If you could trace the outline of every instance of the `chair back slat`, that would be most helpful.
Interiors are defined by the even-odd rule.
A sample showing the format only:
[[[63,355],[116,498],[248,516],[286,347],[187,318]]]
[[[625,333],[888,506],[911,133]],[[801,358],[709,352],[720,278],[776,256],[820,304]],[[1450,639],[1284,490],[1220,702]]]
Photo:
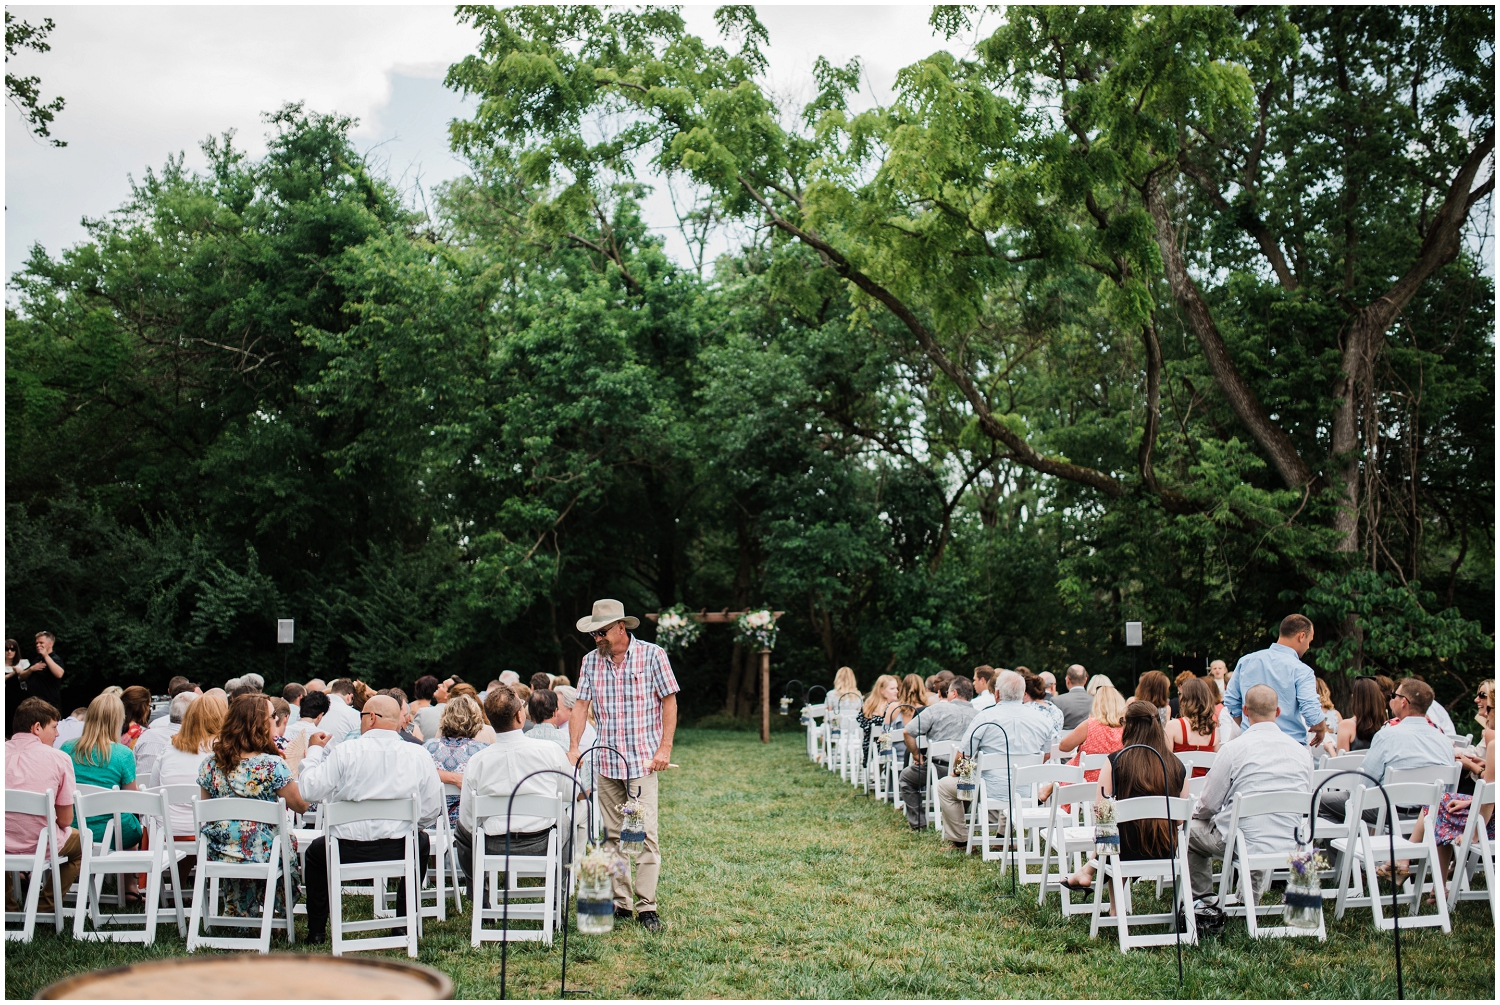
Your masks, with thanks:
[[[237,797],[222,797],[205,800],[200,799],[194,802],[194,815],[196,824],[200,827],[206,823],[233,820],[248,821],[272,825],[284,824],[284,813],[279,803],[266,800]]]
[[[1311,792],[1295,790],[1283,790],[1271,792],[1252,794],[1237,793],[1234,800],[1238,804],[1235,810],[1240,820],[1255,816],[1274,814],[1295,814],[1306,816],[1310,808]]]
[[[90,793],[78,792],[75,796],[75,805],[78,816],[86,819],[99,816],[130,813],[161,817],[165,814],[165,806],[162,794],[157,791],[126,791],[110,789]]]
[[[1457,785],[1462,771],[1462,766],[1455,761],[1445,765],[1435,765],[1405,769],[1389,769],[1386,773],[1384,781],[1388,788],[1392,784],[1436,782],[1451,788]]]
[[[510,795],[478,795],[473,798],[476,821],[492,817],[505,818],[508,811],[512,817],[530,817],[556,820],[560,813],[559,807],[560,797],[555,795],[527,794],[517,794],[512,804]]]
[[[1360,801],[1362,810],[1377,809],[1384,810],[1388,796],[1391,807],[1420,805],[1427,806],[1434,804],[1440,799],[1443,789],[1442,782],[1406,782],[1384,784],[1384,796],[1380,787],[1370,786],[1363,788],[1363,796]]]
[[[1168,812],[1172,821],[1181,822],[1189,819],[1194,805],[1194,800],[1172,797],[1165,799],[1161,796],[1142,796],[1114,801],[1115,822],[1128,822],[1157,819],[1168,819]]]
[[[978,767],[981,772],[1003,770],[1006,766],[1006,753],[1002,752],[981,752],[978,757]],[[1021,754],[1017,753],[1010,756],[1010,764],[1013,769],[1042,765],[1042,753]]]
[[[1062,805],[1071,805],[1077,803],[1092,803],[1098,800],[1099,782],[1060,783],[1050,796],[1049,801]]]
[[[1043,783],[1065,784],[1083,782],[1083,771],[1082,767],[1049,763],[1031,765],[1019,768],[1015,772],[1015,785],[1022,786]]]
[[[403,798],[354,801],[332,801],[324,804],[323,823],[325,828],[367,820],[390,820],[409,821],[415,824],[420,818],[419,802],[416,796]]]
[[[1109,755],[1104,753],[1092,754],[1086,753],[1082,755],[1080,766],[1085,770],[1101,770],[1108,761]]]
[[[15,789],[5,789],[5,812],[46,817],[53,806],[54,790],[39,792]]]
[[[1339,755],[1327,755],[1323,758],[1320,768],[1324,770],[1337,770],[1358,769],[1365,758],[1367,752],[1361,751]]]

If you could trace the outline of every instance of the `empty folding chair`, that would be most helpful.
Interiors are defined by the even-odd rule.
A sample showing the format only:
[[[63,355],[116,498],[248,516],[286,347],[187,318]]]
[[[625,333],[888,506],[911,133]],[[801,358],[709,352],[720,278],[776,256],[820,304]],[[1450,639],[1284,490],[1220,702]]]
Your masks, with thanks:
[[[158,791],[131,791],[107,790],[75,794],[75,819],[83,830],[82,854],[78,884],[78,902],[74,914],[74,939],[154,943],[160,897],[161,874],[175,863],[169,853],[171,831],[165,794]],[[149,876],[142,914],[116,912],[105,915],[101,910],[103,879],[112,874],[122,890],[125,875],[144,872]],[[112,842],[118,846],[118,821],[123,813],[140,815],[149,847],[133,851],[110,847]],[[100,816],[110,817],[101,842],[96,843],[89,839],[86,820]],[[185,914],[180,896],[174,898],[179,934],[186,934]],[[85,931],[85,920],[93,923],[93,931]],[[180,891],[180,881],[173,884]]]
[[[474,886],[471,902],[471,944],[476,948],[486,941],[540,941],[550,946],[557,918],[556,901],[559,896],[560,826],[567,826],[565,797],[561,795],[478,795],[471,792],[476,814],[471,863]],[[546,852],[542,855],[522,855],[486,852],[485,820],[492,817],[505,819],[532,818],[527,827],[534,831],[550,825]],[[540,929],[514,929],[510,925],[523,921],[540,922]],[[521,879],[542,879],[542,886],[521,886]],[[486,922],[500,922],[499,928],[485,928]]]
[[[1009,816],[1011,806],[1018,814],[1024,807],[1024,803],[1013,798],[1013,792],[990,790],[985,781],[985,772],[1005,771],[1007,755],[1003,752],[979,753],[976,774],[978,780],[972,807],[967,848],[970,852],[978,844],[983,861],[994,861],[1004,858],[1009,846],[1007,842],[1013,829]],[[1041,765],[1043,754],[1011,755],[1010,764],[1012,772],[1027,767]],[[1007,826],[993,836],[990,832],[990,814],[997,810],[1007,815]]]
[[[431,860],[429,871],[431,886],[424,881],[422,893],[422,912],[424,916],[446,920],[446,904],[450,883],[455,915],[462,913],[461,888],[455,840],[446,806],[434,826],[427,828]],[[444,783],[444,796],[459,794],[458,786]],[[428,904],[430,898],[434,903]]]
[[[38,909],[45,873],[52,889],[53,911],[42,916],[60,933],[63,926],[63,895],[58,868],[53,865],[61,861],[57,842],[54,790],[39,792],[7,789],[5,793],[5,814],[21,814],[41,817],[45,821],[32,853],[5,854],[5,872],[15,900],[24,907],[20,912],[5,912],[5,939],[31,942],[39,916]],[[11,924],[21,924],[21,929],[10,929]],[[23,892],[22,875],[28,876]]]
[[[1479,781],[1475,786],[1469,812],[1461,838],[1455,845],[1454,873],[1449,894],[1449,911],[1455,910],[1459,900],[1483,899],[1488,901],[1492,914],[1492,922],[1496,912],[1496,877],[1494,844],[1488,833],[1489,828],[1480,812],[1481,807],[1495,802],[1496,783]],[[1482,872],[1487,889],[1473,890],[1472,882],[1475,875]]]
[[[1320,911],[1317,929],[1309,929],[1290,926],[1264,927],[1260,922],[1262,915],[1284,915],[1284,905],[1260,905],[1252,873],[1259,872],[1269,874],[1260,889],[1265,890],[1275,878],[1284,877],[1289,870],[1288,857],[1296,848],[1295,834],[1306,834],[1311,792],[1286,790],[1252,795],[1236,794],[1232,805],[1230,827],[1226,840],[1224,864],[1219,887],[1219,903],[1227,914],[1245,916],[1251,938],[1303,936],[1316,936],[1320,942],[1326,940],[1326,927]],[[1273,829],[1251,826],[1252,833],[1247,833],[1245,823],[1270,815],[1283,817]],[[1238,875],[1238,899],[1231,897],[1236,871]]]
[[[1091,808],[1098,798],[1099,785],[1096,781],[1057,785],[1047,800],[1050,820],[1042,833],[1042,853],[1038,900],[1039,907],[1044,905],[1047,896],[1054,892],[1059,893],[1061,913],[1065,916],[1091,913],[1092,908],[1088,899],[1074,905],[1071,900],[1071,892],[1060,885],[1060,880],[1080,868],[1095,849],[1095,831],[1092,821]],[[1054,860],[1057,866],[1056,872],[1051,871]]]
[[[326,831],[325,843],[327,859],[332,956],[340,956],[347,952],[381,949],[405,949],[409,958],[417,958],[421,921],[418,854],[419,850],[420,800],[413,796],[404,798],[356,801],[330,801],[323,806],[323,820]],[[365,862],[342,862],[340,856],[336,827],[365,820],[398,821],[404,824],[403,858]],[[343,894],[348,881],[373,883],[376,917],[370,920],[348,921],[343,920]],[[405,914],[381,910],[389,880],[405,881]],[[348,934],[404,927],[404,934],[351,939]]]
[[[163,885],[162,896],[166,898],[169,887],[174,896],[180,896],[185,905],[189,904],[190,889],[180,887],[182,880],[180,873],[182,861],[193,854],[198,840],[192,807],[200,797],[201,790],[197,785],[174,784],[157,786],[153,791],[160,791],[167,797],[169,820],[172,831],[172,851],[168,873],[170,882]]]
[[[290,944],[295,941],[292,907],[297,897],[293,881],[293,857],[284,801],[226,797],[195,801],[194,814],[198,837],[196,847],[197,858],[187,948],[190,953],[202,948],[223,949],[254,949],[263,955],[269,952],[272,931],[280,928]],[[206,825],[235,821],[265,824],[275,829],[266,862],[210,859],[208,839],[202,831]],[[228,893],[220,888],[221,882],[250,880],[265,883],[260,917],[219,913],[221,893],[228,899]],[[257,937],[209,936],[205,930],[216,927],[260,929]],[[274,909],[278,887],[284,899],[282,916],[278,918]]]
[[[1392,808],[1404,805],[1423,805],[1429,808],[1429,819],[1443,791],[1442,782],[1385,784],[1385,796],[1379,787],[1357,787],[1346,808],[1347,835],[1332,840],[1329,845],[1342,856],[1335,917],[1341,920],[1349,908],[1370,908],[1376,928],[1386,930],[1392,926],[1392,919],[1385,914],[1391,900],[1381,895],[1377,878],[1378,862],[1391,861],[1391,835],[1387,830],[1386,795]],[[1417,867],[1409,881],[1409,913],[1401,921],[1402,928],[1438,926],[1445,933],[1451,932],[1447,897],[1439,866],[1433,827],[1428,826],[1420,843],[1397,835],[1394,839],[1394,859],[1414,862]],[[1429,874],[1438,912],[1432,915],[1419,914]],[[1376,810],[1376,822],[1372,825],[1363,819],[1363,810]],[[1357,895],[1361,880],[1368,885],[1368,896]]]
[[[1053,807],[1039,803],[1037,797],[1040,786],[1045,784],[1060,785],[1083,783],[1083,768],[1076,766],[1048,763],[1017,768],[1014,773],[1016,820],[1008,822],[1008,828],[1016,834],[1018,845],[1017,865],[1020,883],[1040,882],[1043,874],[1030,872],[1030,863],[1043,861],[1042,835],[1053,820]]]
[[[1091,903],[1091,938],[1096,938],[1100,927],[1116,927],[1121,953],[1128,952],[1132,948],[1173,945],[1177,939],[1175,928],[1179,911],[1185,918],[1186,924],[1180,940],[1185,944],[1196,944],[1197,937],[1188,870],[1186,828],[1194,804],[1194,800],[1156,796],[1142,796],[1113,802],[1116,824],[1150,820],[1170,820],[1177,835],[1177,852],[1173,858],[1123,860],[1117,853],[1103,856],[1095,875],[1094,899]],[[1170,909],[1167,913],[1133,914],[1132,887],[1138,881],[1172,882],[1176,876]],[[1131,934],[1132,925],[1169,926],[1167,933]],[[1109,887],[1115,915],[1102,914],[1106,883]]]

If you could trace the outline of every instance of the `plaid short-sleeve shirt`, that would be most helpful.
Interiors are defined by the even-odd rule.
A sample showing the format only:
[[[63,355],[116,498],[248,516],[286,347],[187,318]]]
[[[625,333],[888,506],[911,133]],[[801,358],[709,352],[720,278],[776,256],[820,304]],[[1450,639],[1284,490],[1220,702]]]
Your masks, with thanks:
[[[581,663],[578,699],[592,702],[598,725],[598,743],[617,749],[624,755],[625,763],[608,752],[598,752],[591,758],[602,776],[621,779],[623,770],[632,778],[643,777],[651,759],[663,739],[662,698],[680,691],[665,650],[654,644],[633,637],[622,661],[617,664],[596,651],[587,654]]]

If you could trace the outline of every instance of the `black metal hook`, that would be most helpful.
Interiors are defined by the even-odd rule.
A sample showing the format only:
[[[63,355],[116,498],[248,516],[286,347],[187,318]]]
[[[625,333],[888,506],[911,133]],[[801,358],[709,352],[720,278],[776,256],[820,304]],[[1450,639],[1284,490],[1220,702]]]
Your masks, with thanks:
[[[587,756],[601,750],[614,753],[624,767],[628,782],[629,764],[622,752],[611,746],[603,744],[597,744],[580,753],[578,761],[574,765],[574,774],[575,778],[584,761]],[[592,800],[588,800],[588,819],[590,840],[592,840],[594,819]]]
[[[804,693],[803,699],[805,703],[811,704],[810,696],[813,691],[821,690],[824,694],[826,696],[828,689],[821,685],[814,685],[806,690]]]
[[[575,787],[570,791],[568,837],[572,839],[576,821],[576,794],[582,791],[582,787],[575,776],[557,769],[539,769],[521,778],[513,788],[507,804],[506,826],[505,879],[502,895],[502,960],[500,994],[502,1000],[506,998],[507,965],[509,936],[508,917],[510,877],[509,868],[511,853],[511,819],[515,797],[524,783],[531,778],[544,774],[554,774],[566,779]],[[566,967],[567,941],[566,894],[564,894],[564,918],[562,924],[562,959],[560,989],[560,997],[566,997]],[[478,903],[471,904],[474,911],[481,911],[483,900],[484,877],[480,876],[476,887],[478,891]]]
[[[1163,792],[1167,813],[1166,819],[1170,830],[1173,826],[1170,805],[1170,778],[1167,768],[1165,758],[1158,749],[1147,744],[1137,743],[1120,748],[1111,764],[1117,763],[1118,754],[1126,750],[1139,748],[1149,750],[1157,756],[1163,771]],[[1182,900],[1184,904],[1184,924],[1186,911],[1191,909],[1191,904],[1180,886],[1176,870],[1177,849],[1174,848],[1171,858],[1171,869],[1173,881],[1174,900]],[[1181,948],[1181,925],[1176,922],[1176,913],[1175,908],[1173,912],[1174,919],[1173,926],[1176,937],[1176,951],[1179,976],[1179,988],[1183,985],[1183,970]],[[1254,911],[1254,905],[1250,905],[1250,909]],[[1174,830],[1174,844],[1176,835]]]
[[[1316,833],[1317,798],[1322,788],[1330,781],[1342,775],[1353,774],[1369,779],[1381,792],[1386,804],[1386,817],[1391,865],[1393,937],[1396,973],[1398,988],[1398,999],[1404,999],[1404,987],[1399,938],[1399,884],[1396,879],[1395,866],[1394,836],[1397,825],[1395,810],[1390,801],[1389,795],[1380,781],[1370,774],[1358,769],[1341,769],[1318,784],[1312,793],[1308,817],[1308,838],[1306,842],[1302,841],[1300,823],[1294,830],[1294,840],[1299,844],[1312,844]],[[1370,875],[1372,901],[1378,897],[1378,877]],[[1348,824],[1348,801],[1345,802],[1345,817]],[[1344,854],[1353,855],[1355,850],[1351,847]],[[1362,799],[1358,812],[1362,818]],[[1420,899],[1420,889],[1416,895]]]
[[[1014,897],[1017,888],[1015,857],[1015,845],[1018,837],[1015,832],[1016,822],[1013,805],[1014,784],[1012,771],[1010,745],[1007,730],[997,722],[990,721],[978,724],[970,738],[968,746],[968,756],[972,758],[974,754],[973,746],[975,741],[986,727],[993,727],[1000,730],[1005,740],[1007,787],[1007,829],[1009,833],[1011,888],[1011,893]],[[988,812],[986,807],[977,807],[974,812]]]

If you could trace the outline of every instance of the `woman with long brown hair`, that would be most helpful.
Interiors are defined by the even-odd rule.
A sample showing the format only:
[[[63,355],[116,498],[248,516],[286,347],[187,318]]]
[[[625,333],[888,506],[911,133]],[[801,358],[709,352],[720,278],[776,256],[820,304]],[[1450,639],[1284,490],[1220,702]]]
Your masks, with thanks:
[[[1150,702],[1158,711],[1159,722],[1164,726],[1170,717],[1170,703],[1169,699],[1170,681],[1166,674],[1160,671],[1152,670],[1142,675],[1138,682],[1133,699]]]
[[[1118,800],[1146,796],[1162,796],[1166,793],[1189,799],[1187,771],[1170,749],[1154,704],[1143,700],[1132,700],[1126,707],[1122,731],[1122,749],[1110,756],[1099,777],[1101,795]],[[1119,828],[1121,860],[1133,860],[1168,858],[1176,853],[1176,826],[1170,821],[1159,819],[1120,823]],[[1096,861],[1092,860],[1062,884],[1072,889],[1092,889]],[[1153,749],[1129,749],[1137,743]],[[1168,776],[1164,783],[1163,762]]]
[[[930,694],[926,689],[924,678],[912,672],[903,677],[898,685],[896,703],[889,708],[885,717],[887,724],[898,724],[905,725],[919,711],[931,702]]]
[[[134,685],[124,689],[120,696],[125,715],[124,726],[120,740],[122,744],[134,750],[137,741],[148,726],[151,707],[151,693],[146,687]]]
[[[1351,715],[1340,721],[1336,747],[1339,753],[1367,750],[1376,732],[1383,727],[1388,716],[1388,696],[1377,678],[1363,677],[1355,679],[1351,692]]]
[[[211,757],[205,758],[198,777],[202,799],[233,797],[267,800],[284,799],[291,812],[304,812],[309,808],[273,740],[273,708],[267,696],[257,693],[236,696],[230,703]],[[205,824],[201,833],[206,840],[210,861],[269,862],[275,828],[259,822],[229,820]],[[226,915],[257,918],[261,913],[265,892],[260,880],[222,880]],[[287,912],[283,884],[276,884],[276,912]],[[300,884],[297,856],[292,856],[293,890]]]
[[[1192,677],[1181,684],[1179,706],[1182,717],[1171,720],[1165,732],[1168,749],[1172,751],[1217,751],[1219,747],[1216,707],[1216,694],[1212,686],[1206,679]],[[1202,777],[1208,773],[1208,768],[1198,767],[1193,769],[1193,777]]]

